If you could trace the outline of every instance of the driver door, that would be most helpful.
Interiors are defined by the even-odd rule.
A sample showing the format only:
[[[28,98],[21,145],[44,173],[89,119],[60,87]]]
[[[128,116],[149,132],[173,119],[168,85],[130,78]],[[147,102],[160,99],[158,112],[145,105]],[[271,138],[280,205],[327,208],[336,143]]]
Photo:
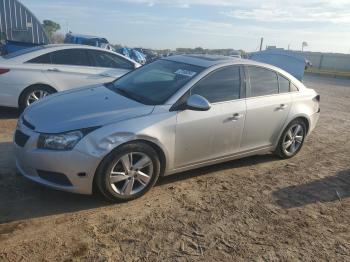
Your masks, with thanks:
[[[234,154],[240,150],[240,144],[245,121],[246,107],[245,101],[242,97],[241,67],[237,66],[229,66],[217,70],[211,73],[195,85],[190,91],[190,95],[197,94],[206,98],[212,105],[208,111],[200,111],[186,110],[178,112],[177,117],[175,151],[175,167],[180,168],[185,166],[199,163]]]

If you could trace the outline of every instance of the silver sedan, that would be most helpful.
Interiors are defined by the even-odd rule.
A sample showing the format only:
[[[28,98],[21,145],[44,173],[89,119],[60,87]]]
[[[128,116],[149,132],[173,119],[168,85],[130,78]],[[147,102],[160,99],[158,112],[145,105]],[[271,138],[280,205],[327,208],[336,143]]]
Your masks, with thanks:
[[[85,194],[92,194],[93,184],[111,201],[135,199],[146,193],[156,182],[159,177],[208,165],[257,154],[272,152],[284,159],[295,156],[301,149],[306,137],[314,128],[318,120],[320,96],[313,90],[307,88],[292,76],[282,70],[269,65],[258,63],[252,61],[214,56],[201,56],[190,55],[167,57],[140,68],[111,83],[73,90],[52,95],[30,106],[20,117],[14,139],[17,168],[24,176],[36,182],[58,189]]]

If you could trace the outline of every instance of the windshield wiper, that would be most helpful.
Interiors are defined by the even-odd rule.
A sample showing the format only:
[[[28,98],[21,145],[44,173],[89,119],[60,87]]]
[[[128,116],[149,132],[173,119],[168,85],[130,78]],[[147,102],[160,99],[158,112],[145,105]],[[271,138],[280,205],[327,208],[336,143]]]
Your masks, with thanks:
[[[125,97],[138,102],[140,103],[145,104],[145,102],[143,98],[127,90],[120,88],[116,87],[118,88],[113,88],[112,90]]]

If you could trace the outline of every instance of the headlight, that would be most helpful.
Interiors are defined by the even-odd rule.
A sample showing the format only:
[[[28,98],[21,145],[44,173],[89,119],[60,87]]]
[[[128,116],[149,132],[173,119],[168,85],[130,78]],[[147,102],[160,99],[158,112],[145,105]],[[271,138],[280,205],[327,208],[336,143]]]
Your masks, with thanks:
[[[43,134],[39,135],[38,148],[43,149],[56,150],[63,151],[72,150],[77,143],[84,137],[84,135],[82,131],[72,131],[70,132],[58,134]]]

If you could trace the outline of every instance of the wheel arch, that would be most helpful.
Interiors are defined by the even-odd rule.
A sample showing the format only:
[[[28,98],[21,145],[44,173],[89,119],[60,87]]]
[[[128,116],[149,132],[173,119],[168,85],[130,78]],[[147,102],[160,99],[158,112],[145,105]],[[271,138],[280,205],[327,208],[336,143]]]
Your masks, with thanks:
[[[92,192],[97,192],[98,190],[97,191],[96,179],[98,171],[100,168],[101,164],[105,158],[109,156],[112,153],[116,151],[121,147],[128,144],[137,143],[143,143],[150,146],[151,147],[155,150],[159,157],[160,163],[160,177],[164,176],[167,165],[167,159],[164,151],[161,147],[161,146],[154,142],[146,139],[138,138],[134,138],[136,139],[126,141],[113,148],[111,151],[102,158],[95,171],[94,174],[92,181]]]
[[[28,91],[31,87],[32,88],[36,86],[44,86],[49,88],[53,90],[55,94],[57,92],[59,91],[54,87],[51,85],[44,83],[34,83],[36,84],[32,84],[23,89],[18,97],[18,102],[17,100],[18,106],[20,106],[20,102],[23,97],[23,96],[27,90]]]
[[[278,140],[277,138],[274,147],[276,148],[279,142],[284,131],[289,124],[294,121],[298,119],[302,120],[305,123],[306,127],[306,134],[310,133],[309,132],[310,126],[310,120],[308,116],[303,114],[298,115],[294,116],[291,120],[287,121],[281,130],[278,136]]]

